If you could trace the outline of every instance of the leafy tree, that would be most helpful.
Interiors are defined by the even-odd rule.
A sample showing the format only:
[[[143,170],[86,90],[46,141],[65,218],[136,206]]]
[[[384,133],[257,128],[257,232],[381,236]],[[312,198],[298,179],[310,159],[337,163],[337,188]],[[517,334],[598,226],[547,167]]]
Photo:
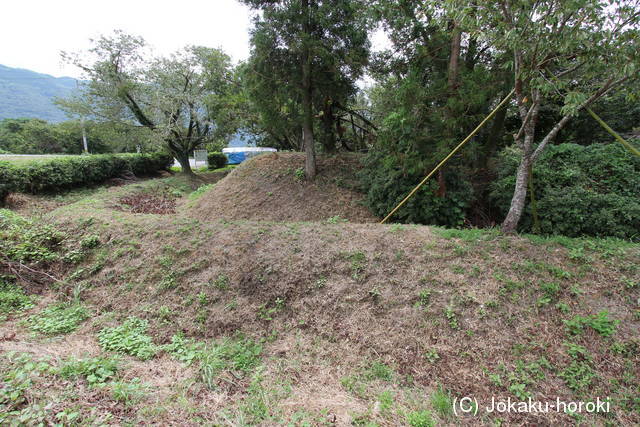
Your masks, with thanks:
[[[497,51],[507,54],[513,58],[507,65],[512,69],[515,82],[515,97],[520,123],[514,139],[521,153],[512,200],[501,229],[506,232],[515,232],[525,205],[529,169],[540,157],[545,148],[579,111],[610,95],[624,85],[637,90],[640,49],[638,43],[640,12],[638,1],[566,0],[501,0],[496,3],[450,0],[443,3],[465,29]],[[561,115],[541,136],[538,127],[541,109],[554,102],[562,104]]]
[[[94,41],[94,46],[88,53],[96,59],[89,65],[78,55],[63,54],[66,60],[78,66],[85,72],[82,97],[62,102],[67,111],[87,117],[93,117],[114,122],[129,123],[134,122],[154,132],[167,150],[181,163],[183,173],[192,174],[188,159],[191,151],[230,130],[216,117],[212,117],[208,108],[211,98],[224,97],[232,83],[230,59],[222,50],[194,46],[190,46],[168,57],[145,58],[144,51],[146,46],[143,39],[117,31],[111,37],[103,36]]]
[[[369,21],[365,12],[367,3],[362,0],[242,0],[246,4],[263,12],[256,19],[252,35],[253,52],[248,64],[249,94],[253,100],[265,129],[275,139],[292,147],[298,145],[297,133],[302,129],[302,145],[307,155],[305,166],[306,175],[312,179],[315,175],[315,158],[314,119],[319,117],[320,140],[326,151],[336,150],[337,109],[345,109],[348,102],[357,92],[356,82],[362,75],[369,55],[369,42],[367,36]]]
[[[505,83],[504,73],[494,70],[502,58],[489,52],[488,47],[464,32],[451,14],[446,14],[436,3],[413,0],[392,1],[378,0],[376,9],[390,37],[392,47],[374,58],[372,69],[377,85],[370,91],[376,123],[380,128],[375,146],[368,155],[367,164],[368,172],[363,177],[370,207],[383,216],[389,212],[487,113],[493,102],[503,95]],[[414,196],[416,200],[404,206],[394,217],[399,220],[455,226],[463,225],[473,195],[469,183],[474,163],[486,163],[486,159],[496,147],[484,141],[499,139],[487,131],[455,158],[438,177],[437,184],[431,183]],[[494,135],[500,135],[505,118],[503,114],[501,119],[494,122]]]

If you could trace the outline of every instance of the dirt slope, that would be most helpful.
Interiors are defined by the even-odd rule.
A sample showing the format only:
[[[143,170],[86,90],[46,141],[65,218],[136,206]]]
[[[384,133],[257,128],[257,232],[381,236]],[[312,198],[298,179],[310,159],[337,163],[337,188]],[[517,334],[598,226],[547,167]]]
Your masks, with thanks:
[[[361,167],[357,155],[343,155],[331,157],[319,157],[318,162],[318,176],[314,182],[308,182],[296,173],[304,164],[304,154],[296,153],[273,153],[259,156],[244,163],[200,198],[187,215],[205,221],[224,219],[246,219],[268,221],[320,221],[337,216],[358,223],[375,222],[376,218],[362,204],[363,195],[346,187],[355,183],[355,172]]]

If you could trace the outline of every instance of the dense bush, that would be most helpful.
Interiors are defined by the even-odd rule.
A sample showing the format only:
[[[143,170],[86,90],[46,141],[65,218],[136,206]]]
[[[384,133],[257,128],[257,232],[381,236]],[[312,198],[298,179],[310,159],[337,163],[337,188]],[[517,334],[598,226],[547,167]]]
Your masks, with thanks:
[[[23,164],[14,164],[4,161],[0,161],[0,202],[4,201],[9,192],[43,193],[57,191],[81,186],[98,184],[127,172],[131,172],[135,175],[143,175],[166,169],[173,163],[172,155],[161,153],[153,153],[151,154],[133,154],[95,155],[55,158],[51,160],[39,161]]]
[[[560,234],[568,236],[610,236],[638,240],[640,236],[640,159],[618,144],[595,144],[587,146],[572,144],[561,144],[548,147],[533,168],[533,181],[541,232],[545,234]],[[503,215],[507,214],[513,192],[519,155],[515,149],[511,148],[503,152],[500,159],[499,178],[492,186],[491,201]],[[528,194],[526,209],[519,226],[520,231],[532,231],[532,223],[530,199]]]
[[[401,222],[440,225],[450,227],[458,227],[464,224],[465,216],[473,197],[472,187],[457,167],[449,167],[445,174],[446,193],[442,198],[436,194],[438,184],[435,177],[421,188],[391,219],[395,222]],[[429,170],[419,169],[409,171],[403,168],[398,157],[372,152],[365,159],[365,166],[359,176],[361,184],[367,195],[366,202],[373,213],[380,217],[386,216],[424,177]]]
[[[226,156],[220,152],[212,152],[208,153],[208,164],[209,169],[217,169],[222,168],[226,166],[228,160]]]

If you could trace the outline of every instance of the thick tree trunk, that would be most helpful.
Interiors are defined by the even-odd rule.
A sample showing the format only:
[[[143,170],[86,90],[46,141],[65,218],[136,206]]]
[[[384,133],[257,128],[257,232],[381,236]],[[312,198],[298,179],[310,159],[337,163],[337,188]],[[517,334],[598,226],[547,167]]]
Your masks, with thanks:
[[[452,35],[450,55],[448,70],[448,84],[450,95],[454,95],[456,93],[458,86],[459,62],[461,47],[461,32],[459,27],[456,23],[452,23]]]
[[[528,177],[528,173],[531,162],[531,154],[523,155],[523,156],[516,175],[516,183],[509,211],[501,227],[503,233],[515,233],[520,219],[523,212],[526,200]]]
[[[302,92],[303,114],[303,144],[306,155],[305,164],[305,172],[307,179],[313,180],[316,175],[316,163],[313,133],[312,91],[311,82],[311,60],[309,42],[308,38],[310,37],[309,0],[302,0],[303,24],[303,36],[306,40],[303,40],[302,57]]]
[[[188,152],[173,152],[174,156],[177,160],[181,166],[182,172],[184,174],[188,176],[193,176],[195,175],[190,165]]]

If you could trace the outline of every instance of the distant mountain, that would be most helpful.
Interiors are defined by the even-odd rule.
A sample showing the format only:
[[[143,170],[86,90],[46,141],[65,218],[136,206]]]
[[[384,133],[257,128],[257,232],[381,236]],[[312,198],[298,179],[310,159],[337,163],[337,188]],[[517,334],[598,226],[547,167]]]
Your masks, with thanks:
[[[54,98],[68,95],[76,86],[76,80],[68,77],[57,78],[46,74],[37,73],[26,69],[12,68],[0,65],[0,120],[7,118],[37,118],[53,122],[63,121],[67,119],[66,115],[53,102]]]

